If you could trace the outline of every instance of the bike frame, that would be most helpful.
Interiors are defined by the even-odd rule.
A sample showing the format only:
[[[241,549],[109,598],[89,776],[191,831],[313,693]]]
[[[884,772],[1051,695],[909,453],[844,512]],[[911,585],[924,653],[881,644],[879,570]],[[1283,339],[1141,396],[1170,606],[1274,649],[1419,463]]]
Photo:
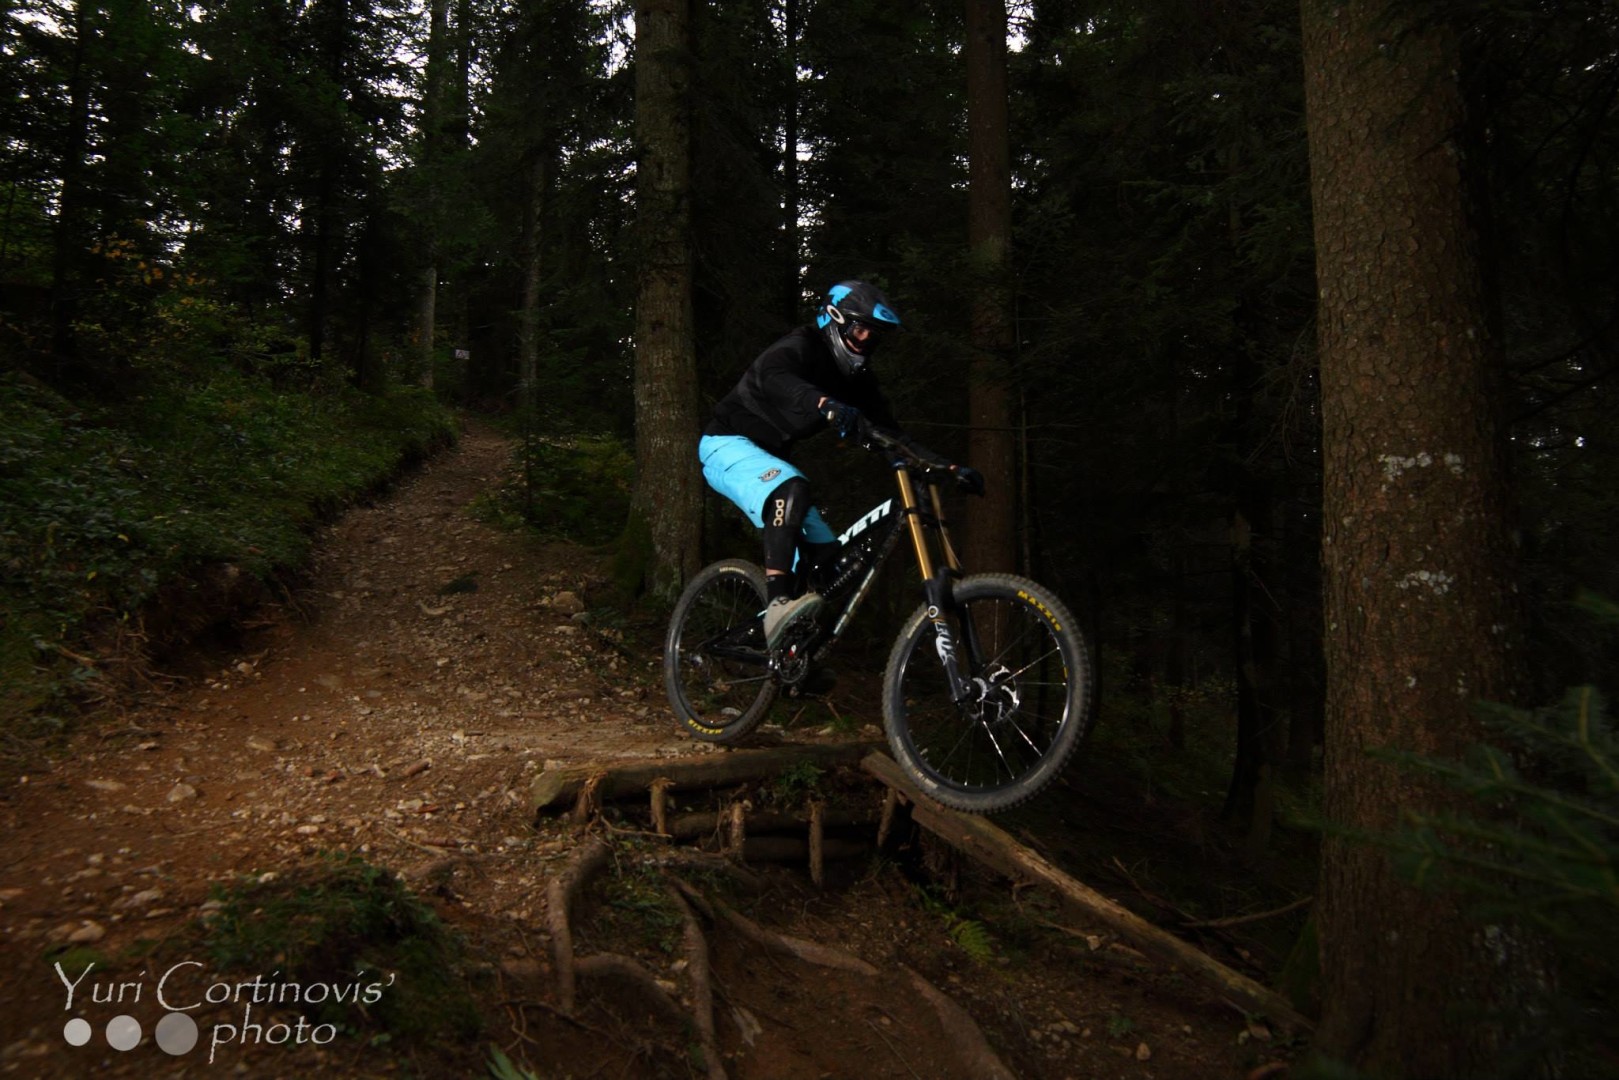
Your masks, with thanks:
[[[953,634],[944,615],[955,608],[952,583],[965,575],[952,542],[939,485],[929,470],[899,459],[892,462],[898,490],[898,514],[892,498],[872,509],[838,538],[844,548],[876,524],[885,530],[874,545],[872,558],[830,628],[802,644],[790,643],[780,656],[772,656],[772,667],[778,670],[806,651],[819,661],[839,639],[870,592],[878,574],[898,544],[902,532],[909,536],[927,601],[926,617],[933,623],[937,650],[950,682],[953,699],[960,702],[971,696],[972,680],[962,675]],[[968,657],[976,657],[980,651],[969,619],[962,622]]]

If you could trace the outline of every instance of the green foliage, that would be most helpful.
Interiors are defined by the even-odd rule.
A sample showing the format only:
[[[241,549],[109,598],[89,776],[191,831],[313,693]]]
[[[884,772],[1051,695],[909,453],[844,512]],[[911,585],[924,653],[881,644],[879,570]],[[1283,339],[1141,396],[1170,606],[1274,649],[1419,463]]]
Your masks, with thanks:
[[[948,935],[970,958],[984,964],[995,957],[995,942],[987,927],[983,922],[963,914],[931,889],[923,888],[916,890],[923,908],[930,914],[940,919]]]
[[[973,919],[956,918],[947,922],[947,930],[953,941],[975,960],[986,963],[993,958],[995,951],[994,942],[987,927],[983,923]]]
[[[621,440],[607,434],[528,438],[519,445],[518,477],[500,492],[494,515],[515,516],[542,535],[592,544],[605,544],[619,535],[627,516],[634,475],[633,453]]]
[[[772,802],[782,806],[795,805],[819,792],[824,770],[811,761],[802,761],[784,770],[769,787],[769,797]]]
[[[1592,686],[1573,690],[1559,705],[1530,711],[1490,707],[1489,723],[1504,745],[1479,745],[1461,762],[1401,754],[1396,758],[1465,792],[1480,811],[1409,815],[1411,828],[1402,839],[1402,864],[1418,885],[1463,888],[1485,918],[1510,916],[1583,950],[1619,934],[1619,746],[1600,696]]]
[[[497,1046],[491,1045],[490,1050],[489,1075],[495,1080],[539,1080],[538,1075],[529,1070],[520,1068]]]
[[[0,433],[0,611],[0,679],[10,688],[0,720],[6,725],[94,676],[83,655],[86,634],[101,627],[139,624],[142,609],[166,586],[185,581],[202,567],[224,563],[261,578],[300,564],[307,554],[313,524],[388,478],[404,460],[451,436],[450,416],[429,396],[409,389],[375,397],[348,391],[309,394],[279,391],[265,380],[222,369],[186,380],[151,374],[140,392],[118,406],[78,405],[24,377],[0,376],[0,410],[8,419]]]
[[[1587,685],[1570,691],[1559,703],[1530,711],[1490,705],[1485,714],[1494,741],[1474,747],[1461,761],[1402,753],[1389,756],[1464,793],[1466,802],[1449,812],[1409,815],[1407,828],[1392,841],[1401,870],[1418,885],[1459,893],[1483,927],[1484,940],[1507,943],[1527,933],[1549,944],[1556,956],[1558,994],[1547,1006],[1549,1036],[1579,1073],[1614,1050],[1608,1004],[1619,989],[1619,796],[1619,742],[1600,691]],[[1613,604],[1592,600],[1584,607],[1606,625],[1619,624]]]
[[[215,897],[223,904],[207,927],[207,948],[223,970],[275,978],[277,982],[347,986],[357,982],[384,986],[379,998],[360,1009],[350,1000],[312,1003],[327,1022],[351,1026],[367,1018],[392,1036],[470,1038],[480,1026],[477,1010],[456,969],[462,947],[431,908],[407,890],[391,872],[352,855],[328,854],[319,862],[286,872],[243,879],[230,887],[215,887]]]
[[[62,970],[70,972],[79,972],[87,970],[94,966],[105,970],[110,964],[109,958],[99,950],[83,945],[56,946],[47,953],[47,959],[51,965],[59,965]]]
[[[644,949],[671,956],[680,948],[684,917],[669,894],[669,887],[654,867],[637,863],[626,865],[606,880],[602,887],[603,906],[589,928],[589,933],[602,935],[603,940],[618,943],[634,942]]]

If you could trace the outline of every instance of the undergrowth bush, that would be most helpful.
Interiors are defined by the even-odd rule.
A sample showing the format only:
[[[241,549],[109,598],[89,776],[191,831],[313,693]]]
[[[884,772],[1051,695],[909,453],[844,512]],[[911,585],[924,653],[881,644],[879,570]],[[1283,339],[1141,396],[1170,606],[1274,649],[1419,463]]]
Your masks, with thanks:
[[[267,999],[310,1014],[310,1019],[356,1030],[367,1020],[392,1036],[472,1038],[482,1026],[477,1008],[460,971],[463,946],[430,906],[405,888],[392,873],[352,854],[329,853],[318,861],[285,873],[246,877],[213,893],[220,907],[208,925],[206,945],[214,962],[225,972],[274,978],[276,989]],[[351,988],[341,997],[324,988]],[[366,986],[370,992],[361,1000],[355,986]]]
[[[266,380],[223,367],[200,379],[150,378],[139,392],[113,405],[76,403],[23,376],[0,374],[0,576],[0,684],[7,688],[0,710],[0,733],[13,734],[22,720],[57,724],[75,688],[96,678],[95,659],[84,654],[91,629],[133,621],[163,586],[211,564],[225,563],[261,578],[301,563],[308,554],[313,524],[385,480],[404,461],[452,435],[451,415],[427,393],[407,388],[376,397],[349,390],[280,391]]]
[[[523,524],[545,536],[593,545],[607,544],[620,535],[627,517],[634,477],[634,453],[622,440],[610,435],[558,434],[520,439],[517,451],[517,468],[511,481],[479,507],[485,519],[510,526]]]
[[[1528,1004],[1539,1012],[1535,1044],[1519,1047],[1521,1058],[1504,1058],[1500,1076],[1540,1075],[1538,1061],[1559,1059],[1570,1076],[1618,1075],[1619,1043],[1612,1020],[1619,997],[1619,953],[1619,741],[1602,691],[1590,685],[1571,689],[1560,702],[1529,710],[1490,705],[1483,710],[1490,737],[1459,761],[1392,752],[1386,756],[1450,785],[1468,797],[1456,810],[1434,814],[1407,813],[1406,830],[1388,842],[1406,876],[1422,887],[1449,891],[1464,899],[1488,942],[1533,935],[1554,955],[1554,977],[1543,980],[1541,999]],[[1593,636],[1619,630],[1619,605],[1589,596],[1579,605],[1593,621]]]

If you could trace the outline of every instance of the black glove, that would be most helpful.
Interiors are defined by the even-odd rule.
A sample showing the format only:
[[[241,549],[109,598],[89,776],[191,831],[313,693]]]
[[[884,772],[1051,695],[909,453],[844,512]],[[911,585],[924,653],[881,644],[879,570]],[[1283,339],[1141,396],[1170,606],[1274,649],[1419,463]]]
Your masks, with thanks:
[[[820,408],[822,414],[840,438],[863,442],[867,441],[871,428],[870,423],[856,407],[826,397]]]
[[[978,496],[983,496],[985,492],[985,482],[981,473],[969,466],[963,465],[952,465],[951,469],[959,485],[970,494]]]

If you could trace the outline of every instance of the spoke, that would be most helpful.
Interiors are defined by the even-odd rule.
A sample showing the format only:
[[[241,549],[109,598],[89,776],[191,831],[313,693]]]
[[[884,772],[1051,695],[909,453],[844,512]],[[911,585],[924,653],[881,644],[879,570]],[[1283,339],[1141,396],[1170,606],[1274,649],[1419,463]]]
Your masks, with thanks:
[[[1011,639],[1004,644],[994,656],[986,661],[986,665],[999,663],[1027,639],[1032,630],[1025,627],[1012,634]],[[1033,632],[1038,632],[1039,627],[1035,627]],[[1045,656],[1051,655],[1048,651]],[[1039,659],[1044,659],[1043,655]],[[1038,659],[1032,663],[1036,663]]]
[[[953,758],[957,750],[970,738],[975,722],[969,721],[962,726],[961,733],[954,744],[942,757],[940,763],[941,767],[947,762]]]
[[[1018,775],[1012,768],[1008,761],[1005,753],[990,726],[979,722],[994,749],[997,756],[1005,767],[1005,771],[1010,778]]]
[[[1060,654],[1060,647],[1054,647],[1043,654],[1032,659],[1022,667],[1008,672],[1011,677],[1017,677],[1056,654]]]
[[[1037,758],[1043,756],[1045,751],[1040,749],[1029,735],[1024,729],[1023,726],[1015,721],[1008,721],[1008,726],[1020,736]]]

